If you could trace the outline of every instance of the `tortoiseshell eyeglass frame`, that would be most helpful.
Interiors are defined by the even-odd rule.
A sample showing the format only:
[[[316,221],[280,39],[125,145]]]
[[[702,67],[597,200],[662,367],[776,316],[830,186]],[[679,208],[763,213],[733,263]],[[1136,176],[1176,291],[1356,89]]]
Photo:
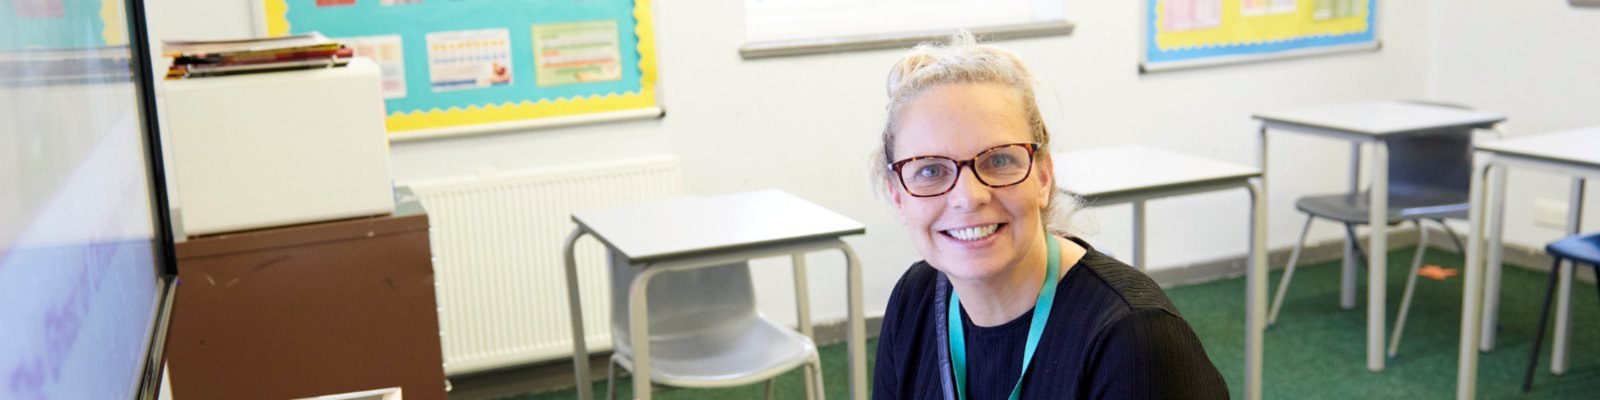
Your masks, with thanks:
[[[971,159],[960,161],[941,156],[927,156],[913,157],[897,161],[888,166],[907,193],[914,197],[936,197],[947,193],[955,187],[960,177],[960,172],[963,167],[973,170],[973,175],[978,181],[986,186],[994,188],[1001,188],[1019,184],[1027,180],[1031,175],[1035,154],[1042,144],[1036,143],[1018,143],[1001,145],[984,150]],[[987,183],[977,171],[974,165],[976,160],[991,152],[1011,147],[1024,147],[1028,153],[1028,162],[1027,173],[1016,182],[998,185]],[[950,186],[936,194],[920,195],[912,192],[906,184],[901,170],[904,165],[911,162],[926,159],[943,159],[956,164],[955,173],[955,178],[951,180]]]

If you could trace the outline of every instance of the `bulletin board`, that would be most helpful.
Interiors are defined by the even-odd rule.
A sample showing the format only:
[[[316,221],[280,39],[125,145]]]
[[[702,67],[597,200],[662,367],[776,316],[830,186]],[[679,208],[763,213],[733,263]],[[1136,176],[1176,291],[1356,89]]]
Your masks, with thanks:
[[[1377,0],[1146,0],[1144,49],[1140,72],[1146,72],[1348,51],[1374,50],[1380,48],[1375,29]]]
[[[382,69],[387,127],[391,140],[419,139],[609,120],[661,116],[654,85],[657,79],[654,34],[649,0],[260,0],[268,37],[317,31],[356,50],[356,55],[372,58]]]
[[[126,41],[121,0],[99,0],[77,1],[53,0],[14,0],[10,6],[0,6],[0,26],[10,26],[15,35],[0,36],[0,50],[39,50],[68,49],[79,50],[88,48],[126,45]]]

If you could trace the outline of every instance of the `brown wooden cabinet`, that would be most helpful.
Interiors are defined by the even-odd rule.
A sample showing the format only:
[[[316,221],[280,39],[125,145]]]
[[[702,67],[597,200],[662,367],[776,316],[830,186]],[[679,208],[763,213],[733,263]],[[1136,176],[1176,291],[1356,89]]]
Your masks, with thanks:
[[[405,400],[447,399],[426,214],[401,217],[373,217],[197,238],[176,245],[180,281],[166,350],[173,399],[292,399],[401,386]]]

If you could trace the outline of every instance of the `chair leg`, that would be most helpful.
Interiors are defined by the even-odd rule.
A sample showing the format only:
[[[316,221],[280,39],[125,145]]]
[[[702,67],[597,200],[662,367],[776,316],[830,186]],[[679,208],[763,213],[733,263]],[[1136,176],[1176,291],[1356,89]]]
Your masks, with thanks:
[[[1525,381],[1522,388],[1523,392],[1529,392],[1538,362],[1538,360],[1546,330],[1552,299],[1555,292],[1560,273],[1560,266],[1562,259],[1556,258],[1553,263],[1547,288],[1546,296],[1542,310],[1540,314],[1540,320],[1531,354],[1529,364],[1525,376]]]
[[[616,400],[616,392],[615,387],[617,362],[615,353],[612,357],[608,358],[607,389],[607,400]]]
[[[1358,255],[1357,260],[1361,265],[1365,265],[1366,261],[1368,258],[1364,249],[1361,245],[1355,232],[1355,228],[1354,224],[1346,223],[1345,225],[1347,233],[1347,238],[1353,245]]]
[[[815,398],[810,400],[825,400],[824,382],[821,365],[820,355],[814,355],[807,367],[815,373],[810,374],[813,380],[812,382],[806,382],[814,388]]]
[[[773,397],[775,389],[775,378],[766,381],[765,390],[765,395],[764,399],[771,400]]]
[[[1396,354],[1413,296],[1418,277],[1418,273],[1426,252],[1428,240],[1428,234],[1426,228],[1422,225],[1421,220],[1414,221],[1420,235],[1418,247],[1402,299],[1387,355],[1392,359]]]
[[[1467,252],[1463,242],[1459,235],[1456,234],[1443,219],[1434,219],[1449,235],[1456,247],[1459,253],[1464,257]]]
[[[1292,251],[1274,299],[1267,321],[1267,325],[1273,325],[1280,311],[1287,288],[1292,278],[1301,250],[1302,250],[1312,222],[1316,218],[1312,215],[1308,214],[1298,242]]]

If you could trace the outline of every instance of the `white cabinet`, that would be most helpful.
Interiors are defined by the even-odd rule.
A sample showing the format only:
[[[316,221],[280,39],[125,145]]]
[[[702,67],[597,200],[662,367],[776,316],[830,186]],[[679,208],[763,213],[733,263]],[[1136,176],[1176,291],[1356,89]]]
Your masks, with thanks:
[[[364,58],[356,58],[347,67],[164,81],[165,125],[172,149],[183,231],[188,235],[202,235],[391,213],[394,205],[378,67]]]

